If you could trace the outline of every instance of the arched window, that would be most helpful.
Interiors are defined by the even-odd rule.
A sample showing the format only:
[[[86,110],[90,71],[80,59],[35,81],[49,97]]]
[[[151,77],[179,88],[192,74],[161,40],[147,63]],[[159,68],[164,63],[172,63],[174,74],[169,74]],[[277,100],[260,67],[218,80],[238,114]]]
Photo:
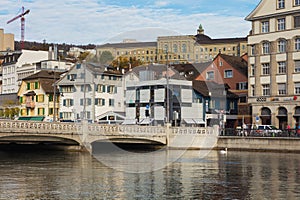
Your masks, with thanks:
[[[271,110],[268,108],[265,107],[261,109],[261,116],[271,116]]]
[[[278,116],[287,116],[287,109],[283,107],[279,107],[278,112]]]
[[[177,53],[178,51],[178,47],[176,43],[175,45],[174,43],[173,48],[174,53]]]
[[[281,38],[278,42],[278,51],[279,53],[283,53],[286,52],[286,40],[282,39]]]
[[[187,48],[186,44],[182,44],[182,52],[185,53],[187,52]]]
[[[263,42],[262,45],[262,53],[265,54],[269,54],[270,52],[270,44],[267,40],[266,42]]]
[[[163,49],[164,53],[168,53],[168,46],[169,45],[165,44]]]
[[[300,37],[299,37],[295,39],[295,50],[298,51],[300,50]]]

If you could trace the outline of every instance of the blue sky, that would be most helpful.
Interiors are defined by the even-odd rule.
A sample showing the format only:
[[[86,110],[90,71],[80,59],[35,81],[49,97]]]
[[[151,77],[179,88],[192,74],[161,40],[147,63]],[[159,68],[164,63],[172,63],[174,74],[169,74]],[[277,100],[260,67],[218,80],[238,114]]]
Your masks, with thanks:
[[[26,9],[30,9],[30,13],[26,17],[26,25],[25,40],[41,42],[45,39],[48,42],[60,43],[85,44],[91,43],[96,44],[100,44],[108,42],[120,42],[124,39],[136,39],[139,41],[155,41],[157,36],[170,35],[191,35],[196,34],[197,27],[202,24],[206,34],[213,38],[240,37],[245,37],[251,29],[251,23],[243,19],[256,7],[260,0],[182,0],[115,0],[1,0],[0,7],[0,28],[4,28],[6,33],[14,33],[16,41],[20,39],[20,19],[10,24],[5,23],[20,12],[22,5]]]

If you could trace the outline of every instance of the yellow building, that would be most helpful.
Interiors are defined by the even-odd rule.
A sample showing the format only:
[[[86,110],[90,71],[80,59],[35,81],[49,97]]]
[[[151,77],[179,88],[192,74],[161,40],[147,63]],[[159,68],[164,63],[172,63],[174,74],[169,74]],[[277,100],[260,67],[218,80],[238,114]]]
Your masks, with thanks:
[[[158,37],[157,43],[158,53],[158,62],[161,63],[192,63],[200,63],[204,62],[211,61],[220,53],[228,55],[237,56],[241,56],[247,52],[247,37],[237,38],[227,38],[213,39],[208,36],[204,34],[204,30],[201,25],[200,25],[196,35],[169,36]]]
[[[113,43],[109,43],[102,45],[100,45],[96,47],[97,51],[96,55],[98,56],[96,57],[100,57],[103,52],[107,51],[111,52],[113,57],[116,58],[121,57],[126,58],[129,60],[139,60],[143,62],[144,63],[152,63],[157,61],[157,51],[156,53],[157,46],[157,42],[135,42],[129,41],[131,42]]]
[[[0,29],[0,51],[14,50],[14,35],[10,33],[4,33],[4,30],[2,29]]]
[[[28,77],[23,79],[21,85],[17,94],[19,98],[20,106],[20,115],[19,120],[33,120],[37,121],[48,120],[52,120],[55,112],[56,118],[58,120],[59,100],[59,93],[56,89],[56,95],[54,95],[54,82],[60,78],[60,73],[51,71],[41,71]],[[56,101],[54,105],[54,98]]]

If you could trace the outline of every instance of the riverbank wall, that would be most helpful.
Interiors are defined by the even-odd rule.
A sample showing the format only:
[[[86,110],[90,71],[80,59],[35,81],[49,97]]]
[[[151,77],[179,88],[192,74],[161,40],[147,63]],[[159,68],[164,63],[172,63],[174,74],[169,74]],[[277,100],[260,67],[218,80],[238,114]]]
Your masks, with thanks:
[[[218,138],[218,141],[215,147],[215,149],[223,149],[227,148],[228,150],[249,151],[262,151],[283,152],[296,152],[300,153],[300,138],[294,138],[266,137],[242,137],[226,136],[222,136]]]

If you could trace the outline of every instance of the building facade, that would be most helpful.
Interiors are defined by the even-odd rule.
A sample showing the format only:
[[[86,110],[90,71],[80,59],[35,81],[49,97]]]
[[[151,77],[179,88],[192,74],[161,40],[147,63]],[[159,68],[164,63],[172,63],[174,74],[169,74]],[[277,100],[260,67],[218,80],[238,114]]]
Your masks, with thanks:
[[[139,60],[143,62],[144,63],[150,63],[157,62],[157,42],[134,42],[130,41],[130,42],[115,43],[111,43],[100,45],[96,47],[96,53],[97,57],[100,57],[103,52],[107,51],[111,52],[112,56],[116,58],[120,57],[127,58],[127,60]]]
[[[247,52],[247,37],[239,38],[225,38],[213,39],[208,36],[204,34],[204,30],[200,24],[196,35],[169,36],[158,37],[157,41],[158,63],[170,63],[174,64],[183,63],[201,63],[211,61],[220,53],[228,55],[237,56],[241,56]]]
[[[14,51],[14,34],[8,33],[4,33],[4,29],[0,29],[0,51]]]
[[[62,95],[60,103],[60,119],[64,121],[78,121],[83,119],[91,122],[106,123],[121,123],[124,119],[124,89],[122,78],[122,73],[118,71],[110,71],[107,67],[84,62],[76,64],[57,84]]]
[[[58,119],[59,102],[60,96],[58,92],[55,88],[55,83],[60,77],[61,73],[57,72],[49,71],[41,71],[23,79],[20,87],[17,94],[19,99],[20,107],[20,115],[19,120],[29,120],[42,121],[44,120],[51,121],[54,119]]]
[[[137,67],[125,75],[126,89],[126,119],[124,123],[128,124],[155,125],[163,125],[170,122],[175,126],[181,125],[194,126],[205,126],[205,122],[203,119],[203,110],[202,102],[195,97],[192,85],[192,81],[188,81],[175,70],[172,68],[167,69],[167,65],[155,64],[150,64]]]
[[[248,38],[249,58],[248,57],[249,79],[249,101],[252,105],[253,111],[253,121],[259,124],[271,124],[283,129],[289,125],[293,127],[300,125],[300,33],[300,1],[296,0],[262,0],[259,4],[245,19],[252,23],[252,31]]]

